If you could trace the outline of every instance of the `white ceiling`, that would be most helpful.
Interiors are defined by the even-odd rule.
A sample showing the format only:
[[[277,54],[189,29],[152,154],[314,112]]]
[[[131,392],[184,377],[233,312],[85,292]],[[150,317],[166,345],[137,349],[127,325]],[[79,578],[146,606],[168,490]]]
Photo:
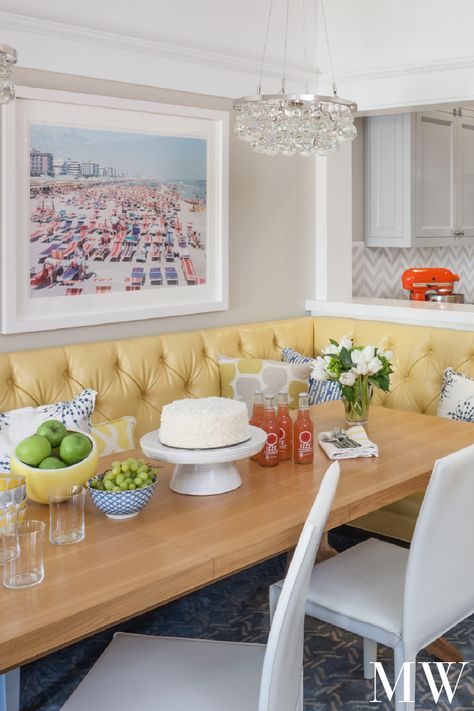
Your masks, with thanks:
[[[0,0],[1,11],[147,40],[152,40],[232,57],[258,61],[261,53],[269,0],[132,0]],[[472,54],[472,29],[474,25],[474,0],[325,0],[336,73],[344,74],[448,58],[464,57]],[[290,37],[288,53],[290,67],[302,67],[301,14],[302,0],[290,0]],[[274,19],[269,41],[269,61],[280,64],[282,53],[285,0],[274,0]],[[315,8],[320,0],[304,0],[311,37],[310,64],[315,65]],[[318,39],[318,57],[324,70],[327,64],[325,46]]]
[[[17,47],[19,54],[19,66],[106,78],[231,97],[254,91],[270,0],[85,0],[0,0],[0,40]],[[363,108],[401,106],[442,99],[458,101],[472,98],[471,86],[474,78],[474,53],[472,39],[474,23],[474,0],[324,0],[336,75],[342,95],[351,95]],[[302,4],[306,6],[308,34],[308,61],[314,71],[318,65],[323,76],[323,90],[328,88],[327,50],[321,34],[320,0],[290,0],[290,18],[288,53],[289,80],[287,88],[300,88],[303,65]],[[278,73],[282,62],[286,0],[273,0],[274,12],[269,37],[264,90],[278,90]],[[426,81],[427,73],[431,73],[431,83]]]

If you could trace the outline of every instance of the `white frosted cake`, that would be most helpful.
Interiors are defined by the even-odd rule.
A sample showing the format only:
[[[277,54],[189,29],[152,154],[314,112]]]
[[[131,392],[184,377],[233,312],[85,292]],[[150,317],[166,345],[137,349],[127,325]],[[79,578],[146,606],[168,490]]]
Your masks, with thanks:
[[[243,402],[221,397],[210,397],[198,399],[182,399],[163,406],[159,436],[161,442],[167,446],[186,449],[209,449],[230,446],[248,440],[250,436],[247,407]]]

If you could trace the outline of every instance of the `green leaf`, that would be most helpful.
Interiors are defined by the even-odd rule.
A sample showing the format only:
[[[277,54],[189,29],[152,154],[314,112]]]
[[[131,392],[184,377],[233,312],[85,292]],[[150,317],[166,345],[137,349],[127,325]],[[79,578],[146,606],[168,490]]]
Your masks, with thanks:
[[[344,398],[352,403],[355,399],[355,393],[353,387],[346,386],[342,386],[341,390]]]
[[[333,339],[328,339],[330,340],[330,344],[334,345],[334,346],[338,347],[338,345],[339,345],[337,341]]]
[[[351,369],[353,364],[352,363],[351,356],[349,350],[344,347],[343,347],[340,352],[340,360],[342,364],[345,369],[349,370]]]

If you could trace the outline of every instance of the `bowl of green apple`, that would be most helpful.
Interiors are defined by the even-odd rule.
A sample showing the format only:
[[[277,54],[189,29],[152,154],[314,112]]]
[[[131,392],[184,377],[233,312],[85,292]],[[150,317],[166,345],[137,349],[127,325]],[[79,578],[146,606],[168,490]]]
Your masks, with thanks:
[[[121,461],[114,461],[110,469],[103,473],[90,479],[87,484],[92,500],[98,509],[105,513],[110,519],[126,519],[136,516],[149,502],[153,495],[158,479],[158,466],[149,465],[144,459],[128,458]]]
[[[58,420],[48,420],[40,425],[35,433],[20,441],[10,456],[10,468],[13,474],[25,476],[27,497],[39,503],[48,503],[48,493],[56,487],[72,485],[83,485],[97,470],[99,458],[94,438],[88,433],[66,428],[64,424]]]

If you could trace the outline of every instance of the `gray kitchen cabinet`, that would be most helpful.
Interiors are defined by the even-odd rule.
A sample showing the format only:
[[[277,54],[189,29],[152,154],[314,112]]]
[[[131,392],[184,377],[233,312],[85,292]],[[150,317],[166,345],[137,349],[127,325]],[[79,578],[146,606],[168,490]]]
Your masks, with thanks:
[[[365,122],[365,241],[368,246],[402,247],[465,244],[474,242],[474,120],[464,116],[461,109],[420,112],[370,117]]]

